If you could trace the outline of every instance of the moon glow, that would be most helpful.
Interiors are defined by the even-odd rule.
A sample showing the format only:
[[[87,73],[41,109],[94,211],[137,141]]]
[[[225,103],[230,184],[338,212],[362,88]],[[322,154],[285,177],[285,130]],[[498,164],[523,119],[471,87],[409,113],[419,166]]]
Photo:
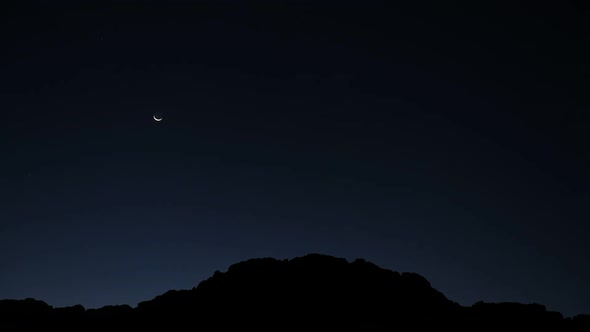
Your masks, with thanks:
[[[161,116],[156,115],[158,114],[154,114],[153,117],[154,120],[158,122],[162,121],[163,119],[163,117]]]

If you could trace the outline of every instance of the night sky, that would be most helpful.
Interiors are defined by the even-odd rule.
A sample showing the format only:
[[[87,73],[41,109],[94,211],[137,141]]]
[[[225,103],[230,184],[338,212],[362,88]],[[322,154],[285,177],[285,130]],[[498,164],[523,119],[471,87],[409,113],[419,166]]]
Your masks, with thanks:
[[[104,2],[77,1],[78,5],[46,1],[18,6],[1,5],[0,20],[0,299],[34,297],[56,307],[80,304],[90,308],[148,300],[171,289],[190,289],[217,271],[242,260],[261,257],[292,258],[314,252],[352,259],[363,258],[387,269],[420,273],[452,300],[468,306],[477,301],[540,303],[567,316],[590,312],[590,93],[589,11],[583,2],[472,2],[318,1]],[[152,117],[157,111],[164,119],[158,123]]]

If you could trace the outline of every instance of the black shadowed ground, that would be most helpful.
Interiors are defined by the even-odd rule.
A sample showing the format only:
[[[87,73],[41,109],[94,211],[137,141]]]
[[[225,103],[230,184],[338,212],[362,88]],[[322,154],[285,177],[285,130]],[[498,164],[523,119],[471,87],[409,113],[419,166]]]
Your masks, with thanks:
[[[548,311],[542,304],[504,303],[477,303],[469,307],[459,305],[431,286],[427,279],[416,273],[401,273],[385,269],[359,258],[350,263],[346,259],[320,254],[310,254],[288,260],[269,258],[252,259],[234,264],[225,272],[216,271],[211,277],[189,290],[171,290],[150,300],[139,303],[135,308],[127,305],[106,306],[99,309],[86,309],[80,305],[56,309],[42,301],[33,299],[0,301],[0,328],[4,330],[39,328],[83,329],[92,328],[161,328],[169,330],[185,330],[278,329],[276,330],[319,328],[333,330],[363,330],[367,329],[394,330],[403,327],[422,328],[432,326],[474,330],[485,328],[550,328],[561,331],[580,331],[590,329],[590,315],[564,317],[560,312]]]

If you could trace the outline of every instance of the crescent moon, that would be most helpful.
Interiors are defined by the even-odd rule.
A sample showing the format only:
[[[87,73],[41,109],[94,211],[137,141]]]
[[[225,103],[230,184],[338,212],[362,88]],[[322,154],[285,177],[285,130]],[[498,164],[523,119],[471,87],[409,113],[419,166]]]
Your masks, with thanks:
[[[158,122],[161,121],[162,121],[163,118],[159,118],[155,116],[157,115],[153,115],[153,119]]]

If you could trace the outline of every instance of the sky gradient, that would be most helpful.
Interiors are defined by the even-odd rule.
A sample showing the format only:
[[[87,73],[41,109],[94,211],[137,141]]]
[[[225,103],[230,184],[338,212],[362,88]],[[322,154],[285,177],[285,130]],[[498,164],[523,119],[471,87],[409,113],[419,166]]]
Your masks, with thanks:
[[[352,259],[363,258],[387,269],[420,273],[449,298],[466,306],[478,301],[540,303],[567,316],[590,312],[590,225],[590,148],[588,10],[578,2],[512,2],[508,4],[437,3],[335,2],[132,2],[119,1],[77,4],[39,2],[32,6],[4,6],[0,16],[0,108],[3,119],[0,134],[0,299],[34,297],[54,306],[81,304],[90,309],[110,304],[136,304],[172,289],[187,289],[237,261],[260,257],[291,258],[314,252]],[[163,114],[162,122],[153,121],[155,111]]]

